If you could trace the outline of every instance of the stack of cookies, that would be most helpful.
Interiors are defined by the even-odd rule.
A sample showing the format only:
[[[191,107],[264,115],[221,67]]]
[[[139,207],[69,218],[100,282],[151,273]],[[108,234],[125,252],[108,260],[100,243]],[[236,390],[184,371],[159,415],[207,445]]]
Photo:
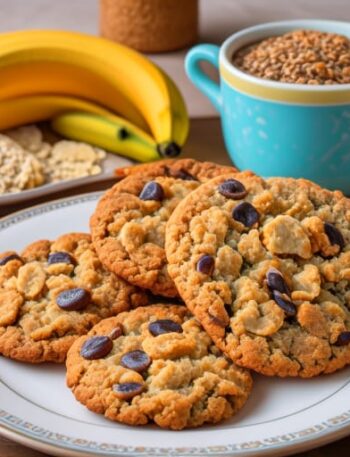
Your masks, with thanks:
[[[188,159],[164,161],[117,170],[119,181],[102,196],[91,219],[91,234],[65,234],[55,241],[40,240],[29,246],[19,255],[12,251],[0,255],[0,354],[24,362],[67,362],[67,383],[80,403],[112,420],[132,425],[154,422],[161,427],[177,430],[217,422],[232,417],[245,403],[252,389],[250,370],[269,376],[296,376],[308,378],[340,369],[350,363],[350,201],[339,192],[330,192],[309,181],[286,178],[263,179],[250,172],[238,172],[234,168]]]

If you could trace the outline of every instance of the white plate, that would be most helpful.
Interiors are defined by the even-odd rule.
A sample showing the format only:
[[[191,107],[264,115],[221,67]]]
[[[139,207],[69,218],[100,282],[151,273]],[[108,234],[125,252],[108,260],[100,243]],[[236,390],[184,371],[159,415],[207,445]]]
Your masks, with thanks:
[[[238,456],[285,455],[316,447],[347,435],[350,431],[350,368],[331,375],[309,380],[267,378],[256,376],[253,392],[244,409],[233,419],[214,426],[178,432],[165,431],[152,426],[130,427],[111,422],[98,415],[92,413],[75,401],[72,394],[65,386],[64,366],[46,364],[38,366],[27,365],[0,358],[0,433],[9,438],[45,452],[61,456],[170,456],[174,457],[195,456]],[[27,243],[43,237],[52,239],[67,231],[87,231],[89,217],[94,208],[99,194],[94,193],[53,202],[22,211],[0,221],[0,251],[11,249],[21,250]]]
[[[0,206],[15,204],[55,193],[85,185],[92,183],[102,182],[113,178],[115,169],[119,167],[123,167],[131,165],[133,162],[126,158],[110,153],[106,153],[106,157],[101,164],[101,173],[95,175],[79,178],[66,180],[42,185],[35,188],[13,193],[9,193],[0,195]]]

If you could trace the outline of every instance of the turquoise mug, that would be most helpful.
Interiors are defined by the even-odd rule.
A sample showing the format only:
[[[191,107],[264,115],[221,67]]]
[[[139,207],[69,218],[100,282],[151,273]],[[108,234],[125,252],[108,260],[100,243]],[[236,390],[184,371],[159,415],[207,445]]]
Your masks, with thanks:
[[[232,56],[237,50],[247,45],[275,35],[280,35],[296,29],[311,29],[345,35],[350,38],[350,23],[319,20],[295,20],[263,24],[245,29],[234,34],[225,41],[221,47],[210,44],[201,44],[191,48],[186,57],[185,66],[188,77],[210,100],[221,116],[223,134],[227,150],[234,164],[240,169],[250,169],[263,177],[278,176],[303,177],[314,181],[327,188],[340,190],[350,195],[350,84],[320,85],[293,84],[261,79],[245,73],[232,65]],[[219,69],[220,77],[220,84],[216,83],[203,72],[199,65],[203,61],[207,61]]]

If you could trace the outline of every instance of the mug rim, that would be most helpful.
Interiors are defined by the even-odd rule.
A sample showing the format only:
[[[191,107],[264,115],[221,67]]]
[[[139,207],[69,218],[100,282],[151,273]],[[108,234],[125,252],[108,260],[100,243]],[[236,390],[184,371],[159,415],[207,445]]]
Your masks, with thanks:
[[[326,84],[328,85],[314,84],[316,85],[289,83],[265,79],[254,76],[239,69],[232,64],[232,48],[234,44],[238,40],[248,37],[257,33],[261,33],[260,41],[273,35],[277,35],[272,32],[279,30],[279,35],[299,28],[304,29],[310,28],[316,30],[327,32],[329,28],[328,33],[338,33],[344,36],[344,33],[334,31],[337,27],[348,29],[348,35],[345,35],[350,41],[350,22],[343,21],[316,19],[297,19],[295,20],[288,20],[268,22],[252,26],[239,30],[228,37],[223,43],[220,48],[219,63],[224,66],[225,70],[235,77],[263,87],[275,89],[282,89],[290,91],[315,92],[338,92],[350,90],[350,83],[342,84]],[[242,44],[237,50],[244,46]]]

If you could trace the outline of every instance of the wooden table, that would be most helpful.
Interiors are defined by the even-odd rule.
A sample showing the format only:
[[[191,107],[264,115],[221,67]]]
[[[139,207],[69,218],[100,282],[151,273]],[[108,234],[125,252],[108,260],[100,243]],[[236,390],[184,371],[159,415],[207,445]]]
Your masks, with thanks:
[[[225,150],[221,134],[219,119],[198,119],[192,121],[192,125],[190,137],[183,156],[191,157],[203,160],[212,160],[224,164],[230,164],[230,161]],[[350,435],[349,437],[328,445],[300,454],[299,457],[348,457],[350,454]],[[87,186],[60,194],[59,196],[51,195],[46,198],[41,198],[26,204],[4,207],[0,207],[0,217],[28,206],[37,204],[57,198],[104,189],[111,185],[112,181],[109,183],[97,184]],[[48,457],[47,455],[37,451],[29,449],[21,445],[0,437],[0,457]]]

